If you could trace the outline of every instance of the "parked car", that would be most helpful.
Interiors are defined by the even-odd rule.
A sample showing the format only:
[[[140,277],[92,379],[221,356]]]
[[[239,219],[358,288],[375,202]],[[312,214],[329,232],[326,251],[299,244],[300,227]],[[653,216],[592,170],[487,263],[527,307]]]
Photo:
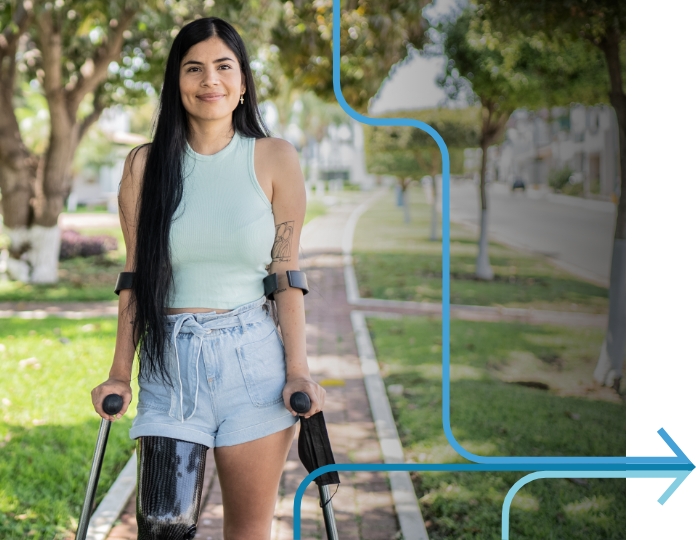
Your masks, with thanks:
[[[511,189],[513,192],[518,189],[525,191],[526,187],[525,183],[523,179],[518,177],[517,179],[516,177],[512,184]]]

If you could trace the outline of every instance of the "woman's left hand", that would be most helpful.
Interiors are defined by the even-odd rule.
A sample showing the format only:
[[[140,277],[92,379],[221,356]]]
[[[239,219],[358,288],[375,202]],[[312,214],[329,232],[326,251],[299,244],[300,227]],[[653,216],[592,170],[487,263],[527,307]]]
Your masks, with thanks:
[[[309,377],[295,377],[287,380],[282,394],[285,406],[293,415],[297,416],[297,414],[290,405],[290,398],[293,393],[298,392],[303,392],[307,394],[311,401],[311,407],[309,411],[301,416],[308,418],[315,414],[323,409],[326,393],[325,389]]]

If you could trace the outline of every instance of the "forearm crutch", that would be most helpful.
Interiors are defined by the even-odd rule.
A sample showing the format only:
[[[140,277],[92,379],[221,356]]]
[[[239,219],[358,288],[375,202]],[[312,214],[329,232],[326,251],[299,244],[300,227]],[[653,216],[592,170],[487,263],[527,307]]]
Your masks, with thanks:
[[[301,427],[298,448],[300,459],[309,473],[322,466],[335,463],[329,440],[323,413],[319,412],[308,418],[300,417]],[[331,500],[329,485],[341,483],[337,471],[333,471],[319,476],[315,480],[319,490],[321,506],[328,540],[338,540],[337,528]],[[307,413],[311,407],[311,400],[305,392],[296,392],[291,396],[290,403],[293,410],[299,414]]]
[[[111,421],[102,418],[97,437],[89,478],[75,540],[85,540],[91,515],[100,473],[111,424]],[[103,411],[109,415],[115,415],[122,409],[123,403],[123,399],[118,394],[110,394],[105,397],[102,404]]]

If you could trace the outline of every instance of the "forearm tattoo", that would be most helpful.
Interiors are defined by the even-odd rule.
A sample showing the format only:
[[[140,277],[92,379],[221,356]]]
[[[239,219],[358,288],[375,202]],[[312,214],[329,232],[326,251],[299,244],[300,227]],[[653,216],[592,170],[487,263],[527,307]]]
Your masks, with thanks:
[[[294,227],[294,221],[289,221],[276,225],[276,231],[275,238],[271,253],[273,262],[289,262],[291,259],[291,253],[292,239]]]

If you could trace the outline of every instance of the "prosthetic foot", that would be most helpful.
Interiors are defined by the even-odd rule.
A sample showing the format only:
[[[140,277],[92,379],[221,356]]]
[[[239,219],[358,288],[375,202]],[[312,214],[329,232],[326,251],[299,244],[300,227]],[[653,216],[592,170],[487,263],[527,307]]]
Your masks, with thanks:
[[[190,540],[195,537],[200,508],[207,447],[203,445],[165,437],[147,436],[138,438],[137,507],[138,540]]]

